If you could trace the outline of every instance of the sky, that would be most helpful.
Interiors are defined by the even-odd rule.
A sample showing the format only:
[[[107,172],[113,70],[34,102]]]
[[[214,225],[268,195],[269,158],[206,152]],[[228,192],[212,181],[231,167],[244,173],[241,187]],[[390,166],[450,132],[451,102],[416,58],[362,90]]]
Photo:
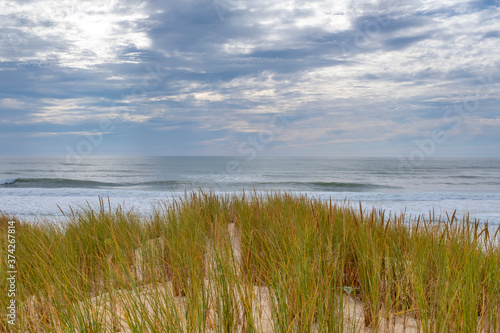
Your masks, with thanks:
[[[410,161],[442,156],[500,157],[500,0],[474,1],[452,0],[351,1],[279,0],[208,0],[192,1],[128,0],[124,1],[26,0],[27,1],[0,1],[0,155],[58,155],[63,156],[124,155],[333,156],[395,156]]]

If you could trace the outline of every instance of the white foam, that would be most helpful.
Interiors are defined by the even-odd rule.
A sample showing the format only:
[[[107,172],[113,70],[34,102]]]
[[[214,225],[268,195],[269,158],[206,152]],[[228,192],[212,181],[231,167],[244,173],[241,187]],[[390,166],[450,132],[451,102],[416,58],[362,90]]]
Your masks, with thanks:
[[[184,192],[175,192],[114,189],[105,190],[101,189],[77,189],[73,188],[61,189],[19,188],[2,188],[0,192],[0,210],[6,213],[15,215],[31,220],[41,217],[55,219],[63,216],[59,207],[68,212],[70,207],[77,208],[89,204],[94,207],[98,205],[100,196],[107,200],[108,195],[114,208],[118,205],[144,213],[149,213],[156,204],[163,202],[171,202],[173,198],[184,197]],[[346,199],[352,204],[357,205],[360,200],[364,208],[381,208],[396,214],[406,211],[407,215],[413,216],[423,214],[428,215],[430,211],[435,210],[436,215],[446,216],[447,211],[450,215],[456,210],[459,218],[469,212],[471,218],[476,218],[483,222],[487,221],[491,224],[500,224],[500,194],[484,193],[437,193],[433,192],[403,193],[346,192],[299,192],[328,201],[330,197],[339,203]],[[234,192],[221,191],[221,195],[236,193]]]
[[[6,179],[0,178],[0,185],[14,184],[13,183],[19,178],[10,178]]]

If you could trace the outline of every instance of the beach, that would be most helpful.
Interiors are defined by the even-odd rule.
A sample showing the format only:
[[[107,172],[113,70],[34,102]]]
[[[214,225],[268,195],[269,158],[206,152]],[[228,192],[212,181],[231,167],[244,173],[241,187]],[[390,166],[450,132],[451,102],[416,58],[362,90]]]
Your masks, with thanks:
[[[480,332],[500,332],[499,248],[500,230],[500,172],[498,159],[435,159],[423,166],[401,167],[396,159],[342,158],[262,158],[253,160],[225,157],[94,157],[78,163],[67,163],[64,158],[3,158],[0,167],[0,217],[4,235],[12,234],[9,239],[2,239],[4,249],[14,240],[12,273],[2,280],[15,302],[15,321],[27,331],[192,332],[245,331],[268,332],[294,331],[301,332],[341,331],[350,332],[433,332],[438,330]],[[4,257],[2,272],[11,264]],[[13,330],[4,321],[3,330]]]
[[[500,1],[365,1],[353,0],[331,1],[304,0],[260,1],[221,0],[167,1],[145,0],[109,1],[0,1],[0,333],[202,332],[291,333],[345,332],[350,333],[500,333]]]
[[[432,332],[439,331],[496,332],[500,331],[499,247],[500,227],[490,234],[489,228],[479,221],[452,215],[442,219],[428,219],[424,216],[408,220],[404,214],[390,214],[386,211],[288,194],[217,195],[209,192],[187,192],[183,198],[157,204],[148,216],[110,204],[110,200],[99,198],[99,205],[70,210],[66,223],[33,224],[5,215],[0,216],[0,226],[4,233],[14,231],[16,241],[15,260],[16,279],[14,283],[17,320],[15,328],[2,319],[3,331],[98,332],[237,332],[241,331],[272,332],[294,331],[301,332]],[[2,309],[7,308],[6,299],[2,298]],[[7,241],[3,238],[1,246],[6,247]]]

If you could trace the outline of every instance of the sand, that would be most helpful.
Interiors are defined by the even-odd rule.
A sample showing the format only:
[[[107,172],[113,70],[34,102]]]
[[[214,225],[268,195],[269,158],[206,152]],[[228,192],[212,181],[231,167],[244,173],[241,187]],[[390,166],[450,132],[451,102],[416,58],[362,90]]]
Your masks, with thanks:
[[[147,260],[144,256],[159,254],[165,248],[165,239],[157,238],[149,241],[135,251],[135,260],[133,271],[136,275],[137,280],[144,283],[135,290],[119,290],[97,296],[79,303],[76,307],[83,311],[91,311],[98,314],[103,324],[99,331],[108,332],[134,332],[134,326],[142,319],[133,317],[138,311],[127,311],[132,308],[141,308],[143,312],[153,314],[160,309],[175,314],[172,318],[178,318],[180,322],[172,323],[173,331],[190,331],[185,321],[186,297],[178,295],[171,281],[161,283],[144,275],[143,266]],[[364,304],[350,295],[344,293],[339,295],[343,300],[344,307],[343,316],[344,332],[418,332],[418,322],[410,315],[390,315],[388,320],[384,320],[377,328],[364,328]],[[271,312],[272,296],[267,286],[253,286],[253,297],[252,312],[258,331],[267,333],[274,332]],[[237,270],[241,262],[240,238],[235,226],[232,222],[228,227],[232,250]],[[234,290],[234,300],[236,300],[236,332],[245,331],[245,325],[242,314],[244,310],[241,291]],[[206,324],[206,332],[215,332],[219,318],[214,304],[210,304]],[[33,297],[27,304],[29,316],[35,320],[41,320],[40,303]],[[212,255],[213,247],[208,243],[205,259],[207,272],[216,269],[216,263]],[[203,281],[212,301],[216,298],[216,288],[210,278]],[[320,331],[317,327],[313,327],[312,332]],[[158,261],[157,270],[161,269]]]

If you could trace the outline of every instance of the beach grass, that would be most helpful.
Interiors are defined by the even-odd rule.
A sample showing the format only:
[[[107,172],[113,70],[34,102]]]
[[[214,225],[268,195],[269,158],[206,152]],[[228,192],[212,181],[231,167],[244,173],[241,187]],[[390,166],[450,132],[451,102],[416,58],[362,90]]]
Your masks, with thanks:
[[[1,246],[2,250],[0,289],[5,295],[0,298],[1,314],[0,331],[9,332],[405,332],[500,332],[500,231],[466,216],[457,220],[455,214],[439,217],[432,215],[409,218],[379,210],[365,210],[361,207],[285,193],[250,194],[221,196],[200,191],[186,194],[183,198],[156,206],[148,216],[111,205],[102,198],[98,207],[86,206],[67,210],[65,223],[28,223],[0,213]],[[8,324],[7,231],[9,221],[16,221],[16,327]]]

